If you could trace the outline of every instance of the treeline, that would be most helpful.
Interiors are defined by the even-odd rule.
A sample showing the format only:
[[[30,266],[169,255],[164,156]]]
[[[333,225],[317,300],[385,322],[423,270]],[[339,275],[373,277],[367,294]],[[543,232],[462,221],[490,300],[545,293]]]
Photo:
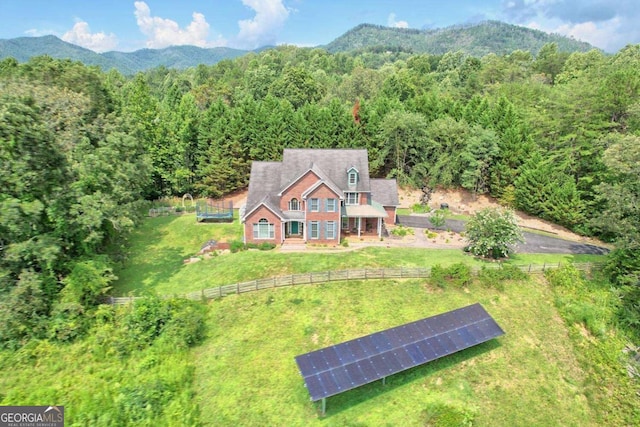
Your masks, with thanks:
[[[597,235],[617,243],[610,271],[628,297],[631,323],[640,321],[637,304],[640,212],[638,207],[640,151],[640,46],[630,46],[609,57],[598,51],[568,54],[549,43],[535,57],[524,51],[474,58],[455,51],[440,55],[412,55],[401,50],[330,54],[323,50],[285,46],[183,71],[158,68],[128,79],[114,71],[106,73],[74,63],[42,57],[20,64],[10,59],[0,62],[0,155],[4,166],[0,175],[1,232],[0,319],[22,319],[17,311],[36,306],[37,318],[57,313],[64,298],[73,299],[75,313],[86,308],[78,299],[94,300],[108,285],[111,270],[99,255],[114,247],[134,224],[139,200],[187,193],[216,198],[246,186],[252,160],[279,160],[284,147],[368,148],[373,176],[394,178],[408,186],[461,186],[479,194],[488,193],[509,205],[589,235]],[[81,297],[67,290],[77,265],[88,264],[103,283]],[[4,342],[46,331],[34,325],[0,338]],[[26,295],[44,301],[38,304],[13,304]],[[68,308],[61,318],[72,317]]]

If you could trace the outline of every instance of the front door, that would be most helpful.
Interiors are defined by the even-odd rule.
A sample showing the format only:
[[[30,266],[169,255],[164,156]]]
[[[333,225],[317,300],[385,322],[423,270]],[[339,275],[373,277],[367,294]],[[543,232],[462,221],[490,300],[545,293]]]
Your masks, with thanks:
[[[290,225],[290,234],[293,235],[299,235],[299,222],[291,222]]]

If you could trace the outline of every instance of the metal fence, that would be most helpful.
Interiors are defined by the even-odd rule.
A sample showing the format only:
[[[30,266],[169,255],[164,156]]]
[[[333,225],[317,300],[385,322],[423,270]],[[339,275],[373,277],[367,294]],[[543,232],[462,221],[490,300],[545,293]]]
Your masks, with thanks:
[[[303,273],[254,280],[205,289],[176,296],[194,300],[207,300],[219,298],[230,295],[282,287],[325,283],[338,281],[361,280],[407,279],[428,278],[431,274],[431,267],[425,268],[369,268]],[[523,271],[530,274],[538,274],[550,269],[558,268],[563,264],[531,264],[514,266]],[[588,271],[601,268],[602,264],[592,263],[573,263],[574,268],[583,271]],[[141,297],[109,297],[108,302],[112,304],[120,305],[129,303]],[[472,273],[477,275],[482,267],[472,266]],[[492,264],[484,268],[501,268],[500,264]]]

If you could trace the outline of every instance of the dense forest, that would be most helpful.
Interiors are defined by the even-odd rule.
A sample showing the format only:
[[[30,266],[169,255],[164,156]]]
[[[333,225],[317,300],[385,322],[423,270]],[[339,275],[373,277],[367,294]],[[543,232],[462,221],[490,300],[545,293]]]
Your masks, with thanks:
[[[401,50],[330,54],[324,50],[284,46],[182,71],[158,68],[131,77],[45,56],[21,64],[11,58],[0,61],[0,264],[0,346],[18,348],[34,336],[68,340],[83,332],[85,313],[93,309],[108,289],[127,234],[137,223],[145,200],[188,193],[217,198],[246,187],[252,160],[279,160],[284,147],[367,148],[375,177],[394,177],[404,186],[461,186],[477,194],[490,194],[505,204],[580,232],[616,243],[606,268],[623,301],[622,322],[636,329],[640,324],[640,89],[640,45],[628,46],[610,57],[597,50],[568,54],[547,43],[535,57],[523,51],[472,58],[460,52],[415,55]]]

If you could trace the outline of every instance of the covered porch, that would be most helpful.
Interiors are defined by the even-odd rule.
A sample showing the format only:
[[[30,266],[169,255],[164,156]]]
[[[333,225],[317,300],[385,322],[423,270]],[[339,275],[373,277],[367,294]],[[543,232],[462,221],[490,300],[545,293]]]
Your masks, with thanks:
[[[300,211],[284,211],[283,232],[283,236],[287,239],[304,239],[305,235],[304,222],[305,220],[304,213]]]
[[[371,205],[348,205],[342,207],[342,220],[341,231],[343,236],[348,237],[352,236],[356,237],[373,236],[382,237],[382,233],[384,220],[388,215],[383,206],[375,203]]]

